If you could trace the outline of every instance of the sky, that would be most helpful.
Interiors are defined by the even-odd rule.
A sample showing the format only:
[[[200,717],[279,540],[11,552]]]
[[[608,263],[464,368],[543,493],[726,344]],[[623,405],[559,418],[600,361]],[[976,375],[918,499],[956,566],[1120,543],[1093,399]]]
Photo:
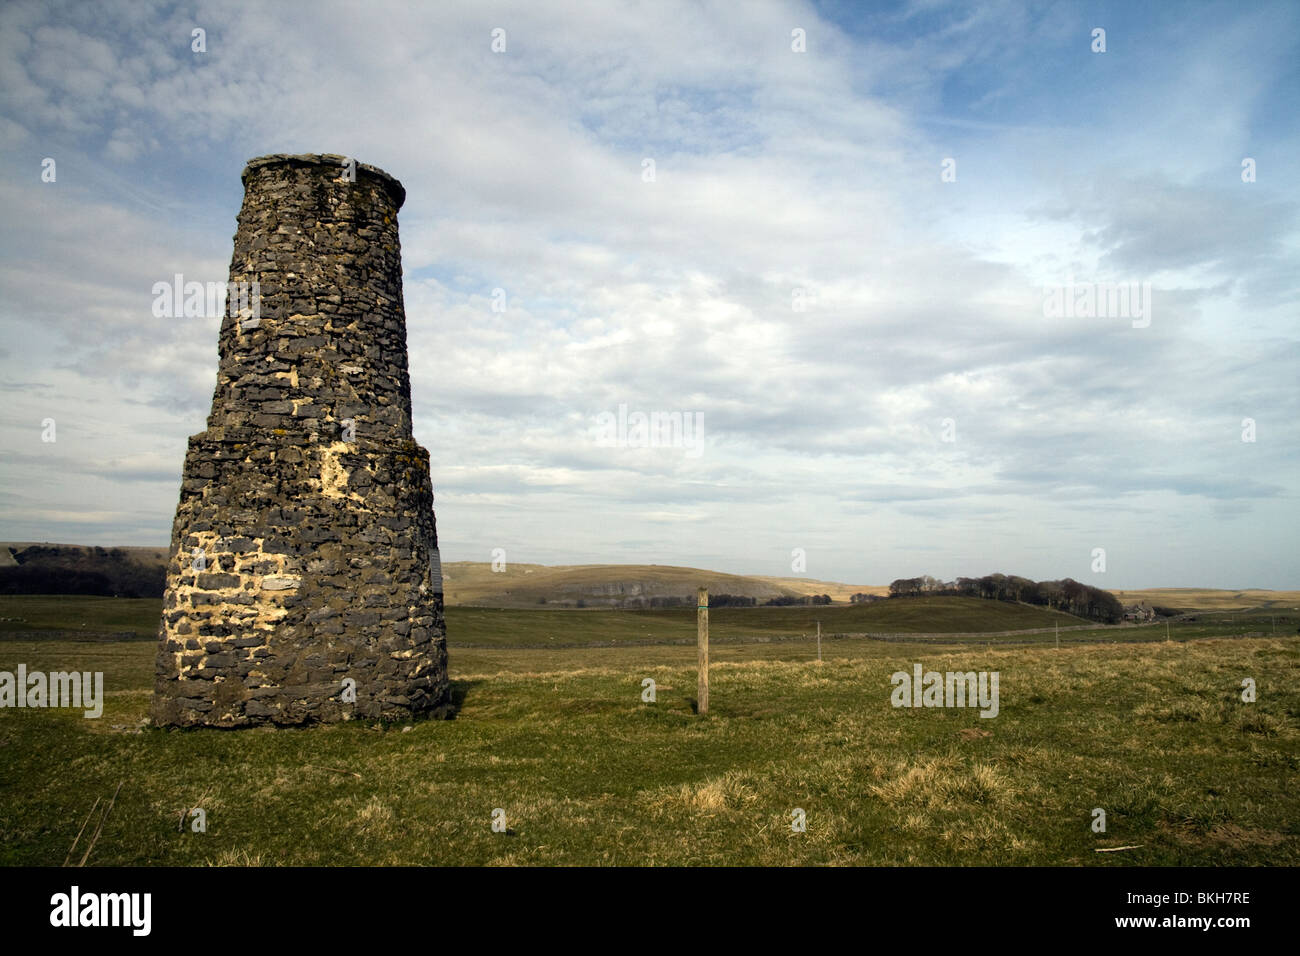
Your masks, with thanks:
[[[156,281],[226,281],[245,161],[269,153],[339,153],[385,169],[407,188],[400,219],[415,439],[430,450],[442,561],[484,561],[663,564],[871,584],[924,574],[946,579],[999,571],[1110,587],[1300,588],[1300,183],[1300,4],[1244,3],[733,3],[109,3],[5,2],[0,11],[0,369],[0,540],[162,546],[169,540],[187,437],[203,431],[216,379],[218,318],[155,318]],[[693,421],[689,442],[607,432],[620,410]],[[1123,286],[1144,309],[1121,314],[1105,294]]]

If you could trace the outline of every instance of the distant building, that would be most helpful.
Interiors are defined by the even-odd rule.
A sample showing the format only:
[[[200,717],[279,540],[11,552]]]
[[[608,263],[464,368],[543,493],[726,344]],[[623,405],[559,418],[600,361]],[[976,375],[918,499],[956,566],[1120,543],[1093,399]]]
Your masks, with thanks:
[[[1152,606],[1146,602],[1140,602],[1137,604],[1125,606],[1123,610],[1123,620],[1127,622],[1142,623],[1151,621],[1155,619],[1156,615]]]

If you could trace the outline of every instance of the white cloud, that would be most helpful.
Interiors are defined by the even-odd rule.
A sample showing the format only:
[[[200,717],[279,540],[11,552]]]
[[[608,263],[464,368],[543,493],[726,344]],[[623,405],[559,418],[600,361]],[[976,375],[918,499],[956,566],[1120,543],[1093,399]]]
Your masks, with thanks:
[[[790,548],[816,541],[820,577],[875,581],[918,571],[950,575],[1002,568],[1039,577],[1082,574],[1088,537],[1115,543],[1116,585],[1214,583],[1224,501],[1241,502],[1230,516],[1269,542],[1276,528],[1295,524],[1296,396],[1284,386],[1295,364],[1296,185],[1275,176],[1249,187],[1228,180],[1243,149],[1266,155],[1295,145],[1294,117],[1253,115],[1285,81],[1284,7],[1232,17],[1214,37],[1173,26],[1160,13],[1117,33],[1110,61],[1077,56],[1079,14],[1003,4],[958,15],[919,4],[860,23],[835,23],[805,4],[675,5],[569,7],[307,4],[201,4],[195,9],[10,5],[0,15],[0,155],[31,174],[8,179],[0,198],[24,229],[0,241],[4,380],[14,382],[0,440],[25,449],[47,408],[73,423],[90,396],[101,433],[62,475],[27,457],[5,463],[6,478],[26,497],[0,518],[41,538],[37,515],[68,529],[102,528],[102,543],[151,543],[167,536],[176,490],[146,481],[169,463],[178,477],[185,434],[201,431],[215,376],[215,323],[148,319],[149,286],[175,272],[224,279],[244,159],[268,152],[342,152],[389,169],[409,190],[401,224],[416,436],[432,454],[444,552],[478,558],[506,540],[522,560],[646,560],[783,574]],[[1044,319],[1041,287],[1069,273],[1078,281],[1155,277],[1160,313],[1145,331],[1121,321]],[[619,406],[703,414],[706,451],[597,448],[589,437],[595,415]],[[1245,584],[1295,585],[1296,557],[1285,549],[1240,555]],[[84,491],[126,485],[142,498],[115,512]],[[1246,414],[1261,421],[1259,443],[1244,446],[1230,427]],[[39,156],[59,156],[59,183],[40,183]],[[1209,89],[1238,89],[1201,124]],[[940,183],[940,159],[958,157],[958,182]],[[190,53],[191,27],[207,29],[208,53]],[[489,51],[494,26],[508,30],[508,53]],[[792,27],[808,31],[808,53],[790,51]],[[1191,546],[1180,528],[1190,507],[1198,515]],[[956,419],[957,442],[940,441],[942,419]],[[642,158],[655,158],[656,181],[642,182]],[[1106,95],[1123,109],[1078,109]],[[490,309],[496,287],[507,291],[507,312]],[[806,290],[808,310],[793,310],[794,288]],[[1131,532],[1136,508],[1150,533]]]

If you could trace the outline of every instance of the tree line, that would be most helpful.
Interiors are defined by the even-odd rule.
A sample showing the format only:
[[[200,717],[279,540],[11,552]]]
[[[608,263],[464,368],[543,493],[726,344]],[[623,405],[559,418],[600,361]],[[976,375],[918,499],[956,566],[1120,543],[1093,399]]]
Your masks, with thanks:
[[[826,594],[819,595],[806,595],[797,597],[791,596],[782,596],[774,597],[766,601],[764,606],[791,606],[828,605],[832,603],[830,596]]]
[[[971,596],[986,599],[1045,606],[1081,617],[1105,623],[1118,623],[1123,618],[1123,607],[1117,598],[1108,592],[1071,579],[1038,582],[1019,576],[996,573],[977,578],[959,577],[954,581],[945,582],[928,575],[914,578],[900,578],[890,583],[889,598],[901,598],[925,595]]]

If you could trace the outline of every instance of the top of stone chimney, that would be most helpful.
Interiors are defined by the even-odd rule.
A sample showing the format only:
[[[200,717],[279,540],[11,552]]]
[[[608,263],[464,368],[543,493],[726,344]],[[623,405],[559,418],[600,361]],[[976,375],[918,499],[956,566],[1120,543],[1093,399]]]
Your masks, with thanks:
[[[343,167],[350,158],[339,154],[270,154],[249,160],[241,175],[241,180],[246,186],[250,171],[257,168],[279,165],[318,166]],[[355,167],[358,176],[366,175],[372,176],[382,183],[394,201],[395,209],[400,209],[406,196],[405,190],[400,181],[383,170],[372,165],[358,162]]]

